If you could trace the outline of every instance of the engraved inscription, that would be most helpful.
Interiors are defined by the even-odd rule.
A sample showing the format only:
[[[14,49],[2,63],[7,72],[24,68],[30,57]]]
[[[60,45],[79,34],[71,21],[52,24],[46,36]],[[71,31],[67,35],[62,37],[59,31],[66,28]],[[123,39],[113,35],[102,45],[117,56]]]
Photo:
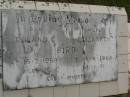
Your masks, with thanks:
[[[61,85],[78,84],[92,82],[108,81],[117,80],[118,76],[117,75],[118,70],[117,66],[116,35],[116,15],[105,14],[91,13],[69,12],[51,11],[17,10],[9,9],[11,10],[3,10],[2,15],[2,25],[3,29],[2,34],[3,39],[2,43],[3,55],[3,72],[4,88],[5,90],[16,89],[33,88],[51,86]]]

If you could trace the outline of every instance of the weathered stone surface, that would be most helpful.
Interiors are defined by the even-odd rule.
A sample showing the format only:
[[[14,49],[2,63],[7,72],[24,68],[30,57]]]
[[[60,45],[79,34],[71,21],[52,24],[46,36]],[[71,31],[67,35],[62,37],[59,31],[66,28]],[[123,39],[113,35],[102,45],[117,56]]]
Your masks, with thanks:
[[[3,47],[4,51],[3,55],[4,85],[6,90],[11,89],[16,89],[31,88],[51,86],[59,85],[74,84],[93,82],[108,81],[117,80],[118,76],[117,58],[116,47],[116,15],[105,14],[72,12],[47,11],[20,10],[4,10],[2,14],[3,22]]]

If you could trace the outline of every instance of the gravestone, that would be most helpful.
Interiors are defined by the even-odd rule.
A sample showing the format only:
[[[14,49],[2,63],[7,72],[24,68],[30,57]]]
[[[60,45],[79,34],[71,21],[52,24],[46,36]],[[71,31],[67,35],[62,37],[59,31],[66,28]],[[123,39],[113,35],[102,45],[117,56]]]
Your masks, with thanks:
[[[92,82],[110,81],[118,79],[117,52],[116,42],[116,16],[108,14],[93,14],[95,13],[87,14],[89,13],[72,12],[45,11],[21,10],[14,10],[2,10],[2,21],[3,29],[2,27],[3,47],[4,50],[3,55],[3,71],[4,89],[16,89],[29,88],[40,87],[61,85],[76,84]]]
[[[55,3],[42,3],[40,2],[36,3],[37,9],[38,10],[34,10],[35,6],[33,2],[31,7],[30,4],[25,2],[26,7],[18,7],[13,5],[19,5],[24,3],[15,2],[10,6],[6,6],[3,3],[3,8],[5,8],[1,10],[1,19],[2,23],[1,30],[2,59],[3,83],[3,88],[5,97],[14,97],[18,94],[22,97],[26,97],[28,94],[27,89],[29,89],[31,95],[41,97],[61,97],[58,90],[60,90],[64,97],[67,95],[67,97],[73,96],[76,97],[83,97],[87,94],[87,97],[93,97],[113,95],[127,93],[128,87],[128,75],[127,58],[128,54],[127,41],[127,36],[128,32],[126,26],[127,20],[125,11],[114,8],[86,5],[69,4],[65,4],[59,3],[58,5]],[[30,88],[35,88],[34,90]],[[96,93],[89,92],[91,91]],[[7,8],[11,7],[11,9]]]

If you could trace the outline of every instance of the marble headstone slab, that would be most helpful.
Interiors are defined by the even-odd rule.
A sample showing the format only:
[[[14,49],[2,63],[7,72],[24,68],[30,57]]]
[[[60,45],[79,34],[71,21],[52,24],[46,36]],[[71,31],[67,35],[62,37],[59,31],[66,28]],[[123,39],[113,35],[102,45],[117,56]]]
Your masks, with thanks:
[[[116,39],[116,15],[105,14],[91,13],[70,12],[54,11],[18,10],[8,10],[2,10],[2,35],[3,39],[2,41],[4,53],[3,51],[3,73],[4,89],[7,90],[18,89],[33,88],[62,85],[79,84],[85,83],[118,80],[117,52]]]

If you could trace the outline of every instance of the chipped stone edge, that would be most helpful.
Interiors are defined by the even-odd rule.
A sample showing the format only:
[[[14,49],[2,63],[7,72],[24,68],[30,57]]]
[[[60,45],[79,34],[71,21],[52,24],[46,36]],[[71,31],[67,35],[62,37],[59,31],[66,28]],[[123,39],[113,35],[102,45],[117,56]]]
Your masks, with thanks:
[[[14,1],[8,2],[10,1],[6,2],[8,1],[4,2],[0,2],[0,9],[27,9],[42,10],[51,10],[55,11],[53,10],[58,11],[56,10],[61,11],[68,11],[81,12],[86,12],[90,13],[88,12],[97,13],[104,13],[123,15],[127,15],[126,10],[125,12],[125,8],[121,7],[119,7],[121,8],[112,6],[110,7],[111,6],[106,6],[92,5],[82,4],[66,3],[52,2],[48,2],[32,1],[16,1],[12,2]],[[64,4],[68,5],[67,8],[68,6],[67,10],[65,7],[63,10],[63,6]],[[89,12],[87,9],[86,11],[82,9],[86,8],[84,7],[88,7],[89,8]],[[78,7],[78,9],[79,10],[75,11],[73,7]],[[105,11],[104,9],[102,9],[103,7],[109,11]],[[99,9],[94,9],[91,7],[95,7]],[[40,5],[40,6],[37,5],[41,4]]]

